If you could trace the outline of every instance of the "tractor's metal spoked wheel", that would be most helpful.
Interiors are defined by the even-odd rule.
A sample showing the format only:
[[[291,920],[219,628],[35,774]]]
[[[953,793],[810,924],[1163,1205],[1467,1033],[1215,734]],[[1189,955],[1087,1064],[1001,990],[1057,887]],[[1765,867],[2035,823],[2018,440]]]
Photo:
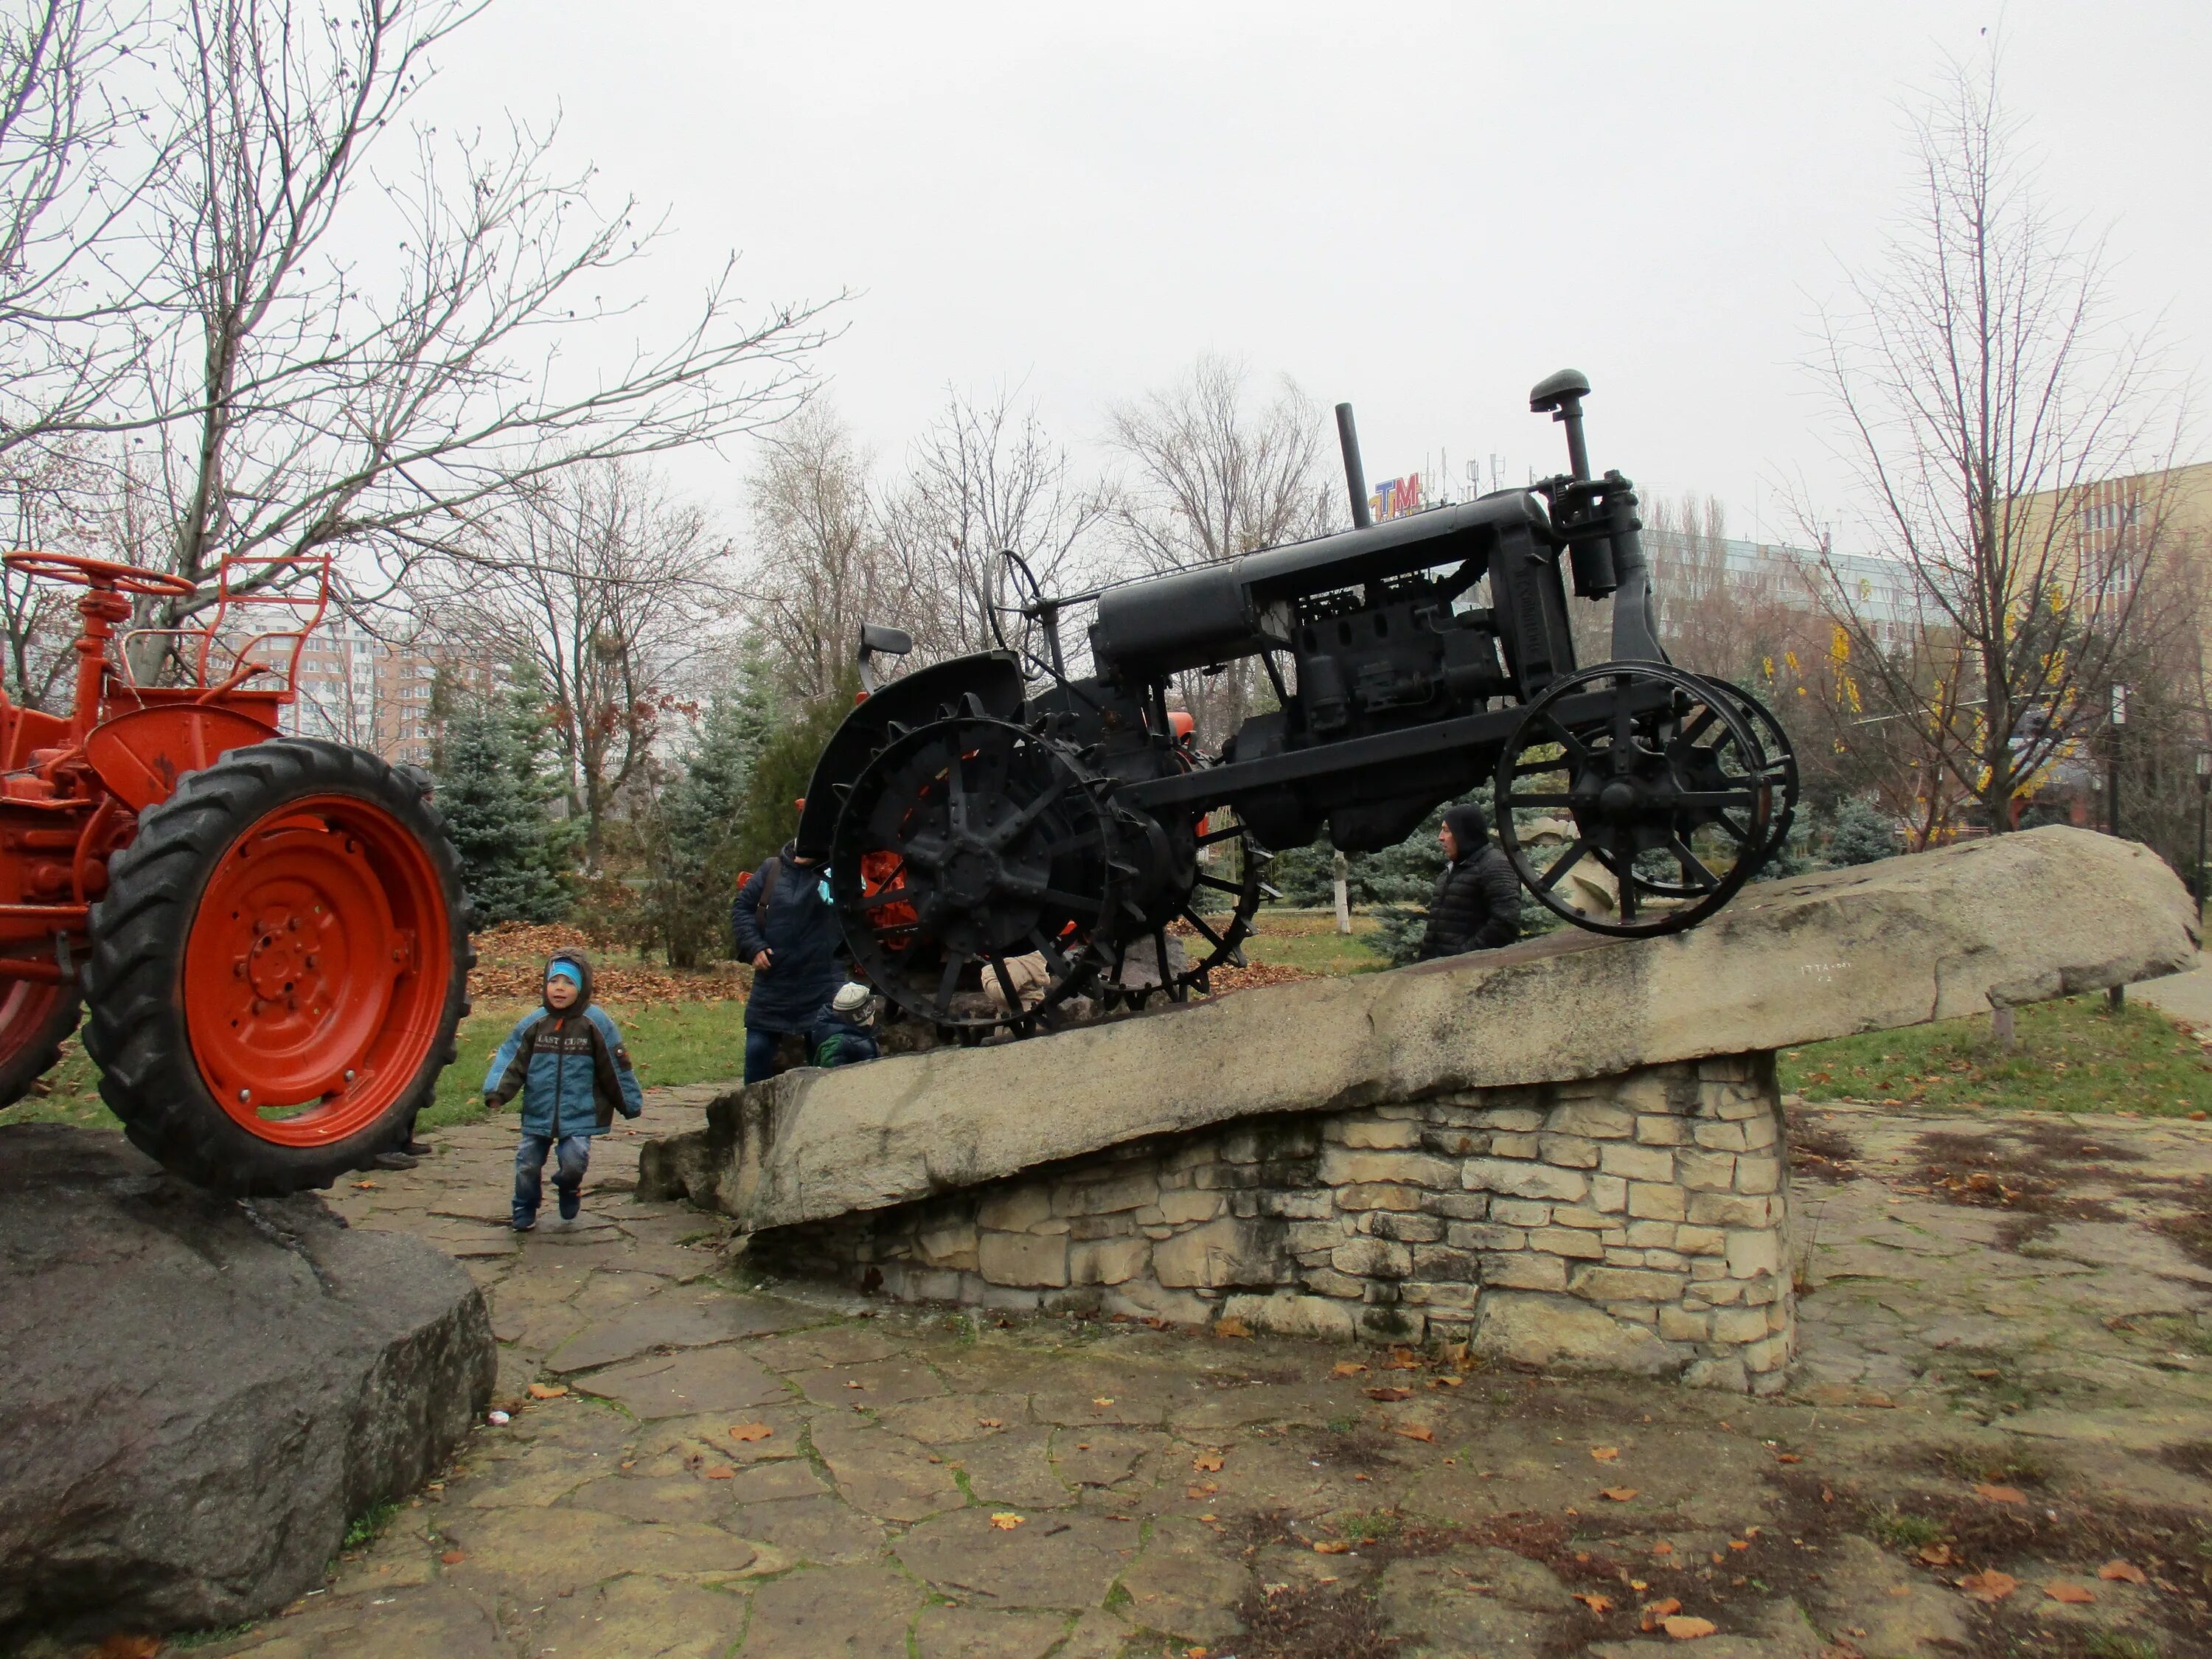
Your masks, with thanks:
[[[1759,748],[1761,762],[1756,774],[1768,789],[1769,821],[1765,838],[1748,860],[1754,876],[1787,844],[1800,792],[1800,777],[1794,750],[1780,723],[1766,705],[1741,686],[1711,677],[1699,677],[1745,720]],[[1644,884],[1650,891],[1668,898],[1695,897],[1704,890],[1686,882],[1669,882],[1656,874]],[[1717,788],[1726,780],[1710,775],[1705,781]],[[1747,836],[1747,824],[1738,823],[1734,828]],[[1741,820],[1741,812],[1729,815]]]
[[[1183,937],[1170,925],[1142,936],[1150,942],[1158,977],[1152,985],[1131,988],[1119,982],[1127,965],[1127,946],[1119,947],[1105,981],[1105,1003],[1141,1009],[1156,994],[1177,1003],[1212,994],[1211,975],[1218,968],[1247,966],[1242,944],[1254,933],[1253,921],[1262,898],[1273,893],[1261,877],[1265,866],[1273,857],[1232,812],[1223,808],[1201,819],[1194,835],[1197,851],[1195,884],[1176,919],[1190,932],[1182,967],[1170,969],[1170,939]]]
[[[1721,908],[1749,878],[1768,851],[1777,793],[1770,761],[1734,690],[1662,664],[1602,665],[1558,682],[1530,705],[1497,764],[1494,796],[1498,839],[1525,885],[1554,914],[1591,931],[1627,936],[1668,933],[1692,927]],[[1519,813],[1570,819],[1574,833],[1548,866],[1532,859]]]
[[[830,893],[855,962],[878,988],[913,1014],[975,1041],[1000,1027],[1024,1033],[1048,1021],[1062,1001],[1093,984],[1103,959],[1093,941],[1119,896],[1109,847],[1112,829],[1097,784],[1066,747],[1006,721],[961,714],[907,731],[864,766],[848,793],[833,837]]]

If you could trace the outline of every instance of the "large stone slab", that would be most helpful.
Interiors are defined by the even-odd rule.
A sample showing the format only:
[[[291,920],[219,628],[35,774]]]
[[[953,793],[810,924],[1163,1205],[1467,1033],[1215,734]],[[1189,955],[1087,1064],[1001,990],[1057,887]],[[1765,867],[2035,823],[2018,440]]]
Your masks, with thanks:
[[[704,1132],[646,1147],[641,1190],[711,1205],[757,1231],[896,1205],[1131,1141],[1268,1114],[1339,1111],[1457,1090],[1607,1077],[1668,1062],[1765,1051],[1856,1032],[1910,1025],[2179,972],[2195,957],[2195,913],[2179,879],[2145,848],[2082,830],[2054,826],[1837,872],[1753,885],[1715,920],[1683,935],[1620,941],[1572,931],[1496,951],[1380,974],[1258,989],[1017,1044],[937,1051],[830,1072],[805,1070],[714,1101]]]
[[[223,1626],[264,1613],[318,1586],[352,1518],[412,1488],[445,1461],[489,1398],[497,1357],[482,1297],[462,1266],[412,1237],[347,1228],[313,1196],[244,1204],[215,1198],[169,1177],[118,1136],[58,1126],[0,1127],[0,1638],[31,1627],[149,1630]]]

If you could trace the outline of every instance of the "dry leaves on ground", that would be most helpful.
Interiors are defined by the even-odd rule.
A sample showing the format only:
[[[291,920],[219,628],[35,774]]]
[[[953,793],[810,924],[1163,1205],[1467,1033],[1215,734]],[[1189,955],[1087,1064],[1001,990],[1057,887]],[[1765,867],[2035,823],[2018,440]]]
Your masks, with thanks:
[[[761,1441],[772,1437],[773,1429],[763,1422],[749,1422],[732,1425],[728,1431],[732,1439],[747,1443]]]
[[[154,1659],[162,1650],[164,1640],[159,1636],[123,1635],[109,1636],[94,1650],[94,1659]]]
[[[1363,1390],[1368,1398],[1381,1401],[1398,1401],[1410,1399],[1413,1390],[1407,1388],[1386,1386],[1371,1388]]]
[[[1988,1483],[1976,1483],[1972,1489],[1976,1494],[1989,1502],[2009,1504],[2024,1504],[2026,1501],[2025,1494],[2018,1489],[2009,1486]]]
[[[2097,1575],[2100,1579],[2109,1582],[2123,1582],[2136,1585],[2143,1585],[2148,1580],[2142,1570],[2123,1559],[2113,1559],[2100,1567]]]
[[[1717,1628],[1712,1621],[1700,1617],[1677,1615],[1662,1620],[1661,1626],[1668,1636],[1677,1640],[1693,1640],[1714,1634]]]
[[[2011,1595],[2018,1588],[2018,1580],[1993,1568],[1976,1574],[1968,1575],[1960,1581],[1960,1588],[1972,1598],[1992,1604]]]
[[[1680,1605],[1678,1598],[1668,1597],[1645,1605],[1639,1608],[1639,1624],[1642,1630],[1650,1632],[1657,1628],[1661,1620],[1680,1612]]]
[[[1601,1496],[1607,1499],[1620,1503],[1628,1502],[1638,1495],[1638,1489],[1626,1486],[1601,1489]]]
[[[2053,1601],[2069,1605],[2083,1605],[2094,1602],[2095,1599],[2094,1594],[2086,1587],[2067,1581],[2051,1581],[2045,1586],[2045,1595]]]
[[[1368,1367],[1363,1364],[1349,1361],[1340,1361],[1332,1368],[1332,1376],[1339,1377],[1347,1377],[1366,1372]]]
[[[1593,1614],[1601,1615],[1610,1611],[1613,1606],[1612,1601],[1603,1595],[1591,1592],[1574,1592],[1573,1599],[1583,1602]]]
[[[704,1478],[709,1480],[726,1480],[734,1479],[734,1470],[726,1465],[720,1465],[707,1469],[704,1474]]]
[[[1313,1547],[1315,1553],[1328,1555],[1338,1555],[1348,1553],[1351,1548],[1349,1542],[1343,1540],[1324,1540],[1314,1541]]]
[[[1025,1517],[1020,1514],[1011,1512],[994,1512],[989,1517],[989,1523],[992,1528],[1001,1530],[1012,1530],[1025,1523]]]
[[[459,1565],[465,1561],[467,1558],[465,1551],[456,1548],[447,1550],[442,1553],[440,1559],[441,1564],[448,1566]]]
[[[1194,1471],[1201,1473],[1212,1473],[1220,1471],[1224,1465],[1224,1454],[1218,1450],[1199,1453],[1194,1457],[1192,1466]]]
[[[1435,1439],[1434,1431],[1425,1425],[1409,1424],[1395,1425],[1394,1432],[1403,1437],[1425,1443],[1433,1443]]]
[[[1224,1338],[1250,1338],[1254,1334],[1242,1316],[1227,1316],[1217,1322],[1213,1328],[1215,1335]]]
[[[532,1399],[541,1401],[548,1401],[561,1397],[568,1394],[568,1390],[566,1385],[533,1382],[527,1386],[527,1393]]]
[[[1620,1456],[1619,1449],[1612,1446],[1600,1445],[1590,1448],[1590,1455],[1595,1460],[1601,1462],[1613,1462]]]

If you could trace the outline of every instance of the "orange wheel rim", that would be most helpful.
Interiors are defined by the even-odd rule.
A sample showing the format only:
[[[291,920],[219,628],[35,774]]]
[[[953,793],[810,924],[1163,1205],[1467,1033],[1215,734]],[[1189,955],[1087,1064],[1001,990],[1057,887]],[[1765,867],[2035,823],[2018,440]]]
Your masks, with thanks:
[[[407,1091],[439,1036],[452,979],[448,913],[440,878],[414,833],[380,805],[336,794],[294,802],[252,825],[224,850],[208,881],[185,945],[182,1000],[194,1058],[204,1083],[233,1121],[258,1138],[281,1146],[319,1147],[373,1124]]]

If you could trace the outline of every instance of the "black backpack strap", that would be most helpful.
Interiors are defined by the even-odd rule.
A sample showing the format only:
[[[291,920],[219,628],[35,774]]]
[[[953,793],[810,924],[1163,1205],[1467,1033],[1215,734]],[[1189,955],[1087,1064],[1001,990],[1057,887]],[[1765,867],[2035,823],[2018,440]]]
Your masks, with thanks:
[[[781,871],[780,856],[772,856],[763,865],[758,881],[760,890],[755,900],[756,921],[764,939],[769,905],[775,887],[779,884]]]

